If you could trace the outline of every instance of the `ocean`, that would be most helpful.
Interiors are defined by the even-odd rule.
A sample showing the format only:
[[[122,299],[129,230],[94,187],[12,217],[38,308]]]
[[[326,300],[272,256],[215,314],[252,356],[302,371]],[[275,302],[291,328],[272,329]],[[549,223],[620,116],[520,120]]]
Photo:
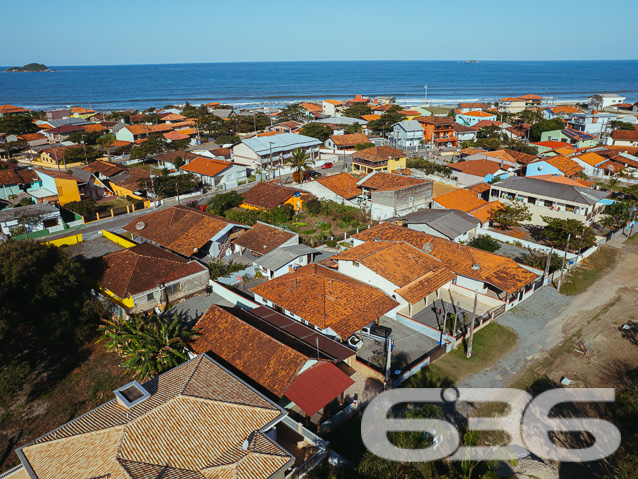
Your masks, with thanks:
[[[562,101],[578,101],[596,93],[617,93],[627,97],[628,101],[638,101],[638,60],[625,61],[489,61],[477,63],[449,61],[273,62],[100,66],[48,66],[57,71],[45,73],[0,73],[0,104],[8,103],[38,109],[77,106],[91,107],[98,110],[158,107],[187,101],[194,104],[216,101],[232,104],[237,108],[253,108],[263,106],[281,106],[291,102],[306,100],[352,98],[356,93],[368,96],[392,95],[404,106],[424,104],[427,83],[427,100],[434,104],[453,104],[463,101],[495,100],[502,97],[532,93]]]

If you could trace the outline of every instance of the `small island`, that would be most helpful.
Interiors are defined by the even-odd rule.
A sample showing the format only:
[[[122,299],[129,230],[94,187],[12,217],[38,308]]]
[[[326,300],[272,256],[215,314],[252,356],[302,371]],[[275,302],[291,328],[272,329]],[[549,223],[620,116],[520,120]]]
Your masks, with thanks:
[[[46,65],[37,63],[30,63],[21,67],[12,67],[5,70],[7,72],[50,72],[54,70],[49,69]]]

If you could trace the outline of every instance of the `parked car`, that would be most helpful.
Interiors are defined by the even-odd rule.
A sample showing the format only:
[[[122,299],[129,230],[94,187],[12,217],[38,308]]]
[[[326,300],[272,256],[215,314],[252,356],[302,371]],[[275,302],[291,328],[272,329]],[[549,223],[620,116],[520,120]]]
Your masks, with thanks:
[[[385,341],[389,338],[392,333],[392,329],[388,327],[372,324],[371,326],[367,326],[361,329],[364,336],[370,337],[377,340]]]
[[[356,351],[358,351],[363,345],[363,341],[356,336],[357,335],[353,335],[348,339],[347,344],[348,346]]]
[[[328,162],[324,164],[320,167],[323,169],[331,168],[333,167],[333,163],[332,162]]]

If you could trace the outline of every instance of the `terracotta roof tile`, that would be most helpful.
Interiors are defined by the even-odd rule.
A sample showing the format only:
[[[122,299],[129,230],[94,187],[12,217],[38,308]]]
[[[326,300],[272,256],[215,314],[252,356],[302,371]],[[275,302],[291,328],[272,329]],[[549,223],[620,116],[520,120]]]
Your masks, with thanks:
[[[502,169],[499,162],[482,159],[478,160],[472,160],[455,163],[450,165],[451,169],[458,172],[473,176],[478,176],[482,178],[488,175],[492,175]]]
[[[613,130],[611,135],[614,140],[619,140],[638,141],[638,130]]]
[[[252,228],[242,232],[239,235],[233,242],[236,245],[247,248],[258,255],[262,255],[267,253],[282,245],[296,236],[295,233],[284,231],[279,228],[261,222],[257,222]]]
[[[577,174],[583,170],[584,168],[576,162],[564,156],[559,155],[543,159],[545,162],[553,166],[559,170],[564,174],[569,177]]]
[[[27,112],[32,111],[30,110],[22,107],[6,104],[2,104],[4,105],[0,105],[0,114],[26,113]]]
[[[406,154],[401,150],[388,146],[381,146],[379,147],[369,148],[355,153],[352,155],[353,159],[362,159],[368,161],[387,161],[389,157],[396,159],[405,158]]]
[[[321,178],[315,181],[345,199],[349,199],[355,197],[361,193],[361,191],[357,185],[358,180],[347,172],[337,174]]]
[[[365,134],[361,133],[354,133],[356,134],[332,135],[331,134],[330,139],[339,147],[353,147],[358,144],[362,145],[371,141],[369,139]]]
[[[125,188],[133,192],[139,189],[139,184],[140,180],[144,180],[151,177],[151,171],[140,168],[130,168],[111,177],[110,178],[110,182],[123,188]]]
[[[212,177],[231,167],[233,164],[230,162],[207,158],[201,157],[197,157],[187,164],[180,167],[181,170],[187,171],[206,176]]]
[[[91,173],[100,173],[108,177],[113,176],[116,174],[129,169],[127,166],[120,165],[110,162],[101,160],[97,160],[86,166],[82,167],[82,170],[87,171]]]
[[[376,172],[367,179],[362,180],[358,183],[360,187],[364,188],[373,189],[377,191],[393,191],[413,186],[431,184],[431,180],[383,172]]]
[[[507,152],[514,160],[520,164],[528,164],[536,160],[538,158],[534,155],[529,154],[520,152],[513,150],[505,149],[501,151]]]
[[[94,260],[89,267],[92,279],[121,298],[127,298],[156,288],[160,282],[169,283],[197,273],[208,271],[205,267],[196,262],[187,260],[177,255],[150,243],[143,243],[136,246],[108,254]]]
[[[373,287],[320,265],[311,264],[252,288],[253,292],[306,320],[322,329],[332,329],[336,334],[345,339],[399,305],[379,290]]]
[[[192,256],[195,251],[208,243],[214,236],[222,231],[227,226],[232,223],[220,217],[203,212],[197,209],[184,206],[174,206],[137,217],[127,224],[124,229],[148,240],[186,256]],[[144,223],[142,230],[137,228],[138,223]]]
[[[267,210],[270,210],[284,204],[287,199],[300,192],[299,190],[270,183],[264,182],[260,182],[241,195],[244,197],[244,204]]]
[[[153,157],[157,160],[164,162],[174,163],[178,156],[184,160],[189,161],[193,160],[199,156],[189,151],[177,150],[179,151],[174,151]]]
[[[4,185],[25,184],[32,183],[40,180],[40,179],[35,171],[30,169],[10,169],[6,170],[0,170],[0,185]]]
[[[502,204],[498,201],[489,202],[467,212],[478,219],[483,223],[489,221],[490,217],[490,213],[494,210],[502,206]]]
[[[443,117],[430,115],[432,116],[421,116],[414,119],[424,124],[429,124],[439,126],[444,126],[448,125],[451,127],[455,122],[453,118],[447,116]]]
[[[205,477],[220,477],[218,467],[223,467],[232,473],[230,477],[269,478],[292,462],[292,456],[258,431],[284,414],[278,407],[240,381],[205,355],[201,355],[147,382],[143,386],[150,394],[149,398],[128,409],[114,399],[31,443],[20,450],[39,479],[73,479],[102,478],[119,479],[165,477],[169,479],[201,479]],[[242,446],[248,440],[248,447]]]
[[[511,259],[417,231],[387,223],[383,223],[355,235],[354,238],[364,241],[373,241],[377,239],[388,241],[405,241],[420,249],[428,242],[431,249],[429,254],[440,260],[448,268],[456,274],[486,282],[502,290],[512,294],[537,279],[535,274],[520,266]],[[474,266],[478,264],[478,269]]]
[[[26,142],[46,139],[46,136],[41,133],[32,133],[28,134],[20,135],[18,138]]]
[[[457,209],[466,212],[468,212],[477,208],[484,206],[487,202],[477,197],[477,195],[465,189],[460,189],[435,198],[435,202],[447,209]]]

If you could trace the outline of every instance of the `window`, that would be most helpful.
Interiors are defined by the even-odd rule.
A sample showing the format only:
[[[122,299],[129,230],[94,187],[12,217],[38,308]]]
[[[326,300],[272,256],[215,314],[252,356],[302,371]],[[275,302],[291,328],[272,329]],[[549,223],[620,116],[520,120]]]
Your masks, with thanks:
[[[414,199],[411,195],[408,199],[409,204],[410,203],[413,203],[414,201]]]
[[[536,199],[533,197],[528,197],[527,199],[527,203],[535,205],[534,204],[536,203]]]
[[[544,206],[547,207],[551,207],[553,206],[553,202],[548,200],[544,200]]]
[[[154,298],[154,293],[152,292],[147,294],[147,301],[152,301]]]
[[[176,292],[181,290],[181,286],[180,283],[176,283],[166,287],[166,293],[168,294],[172,294]]]
[[[565,210],[568,212],[575,212],[575,207],[572,205],[566,205]]]

